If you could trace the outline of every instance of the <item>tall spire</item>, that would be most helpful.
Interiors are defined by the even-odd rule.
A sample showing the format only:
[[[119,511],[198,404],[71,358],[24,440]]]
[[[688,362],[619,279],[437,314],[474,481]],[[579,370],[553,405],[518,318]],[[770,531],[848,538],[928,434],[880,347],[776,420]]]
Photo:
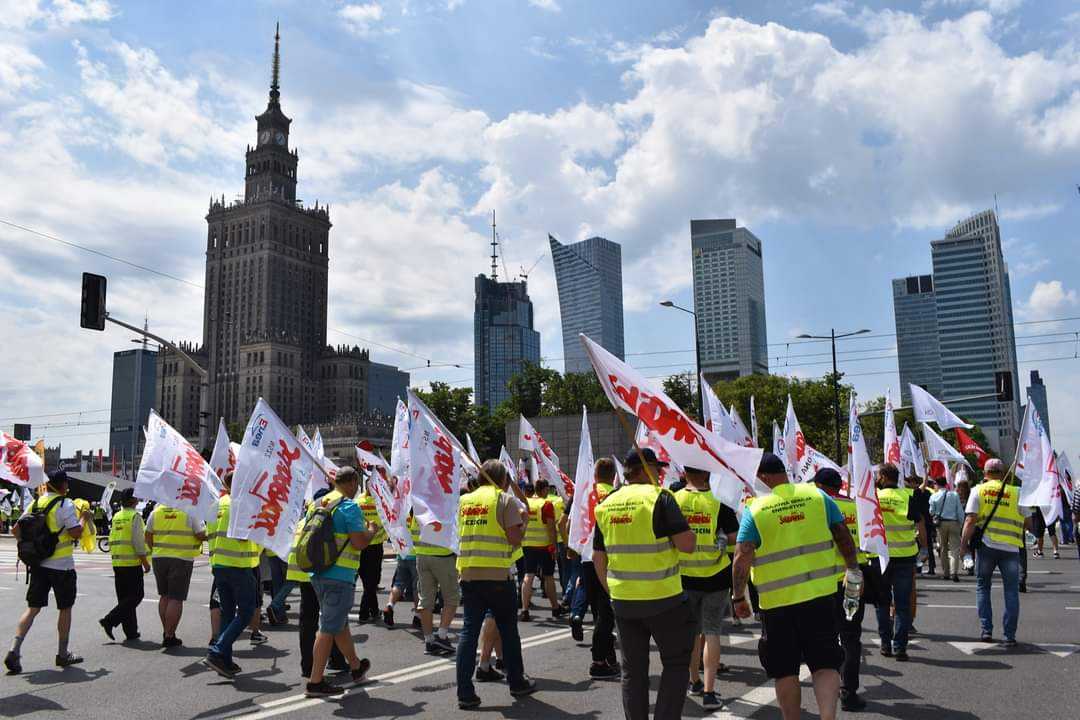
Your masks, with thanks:
[[[272,104],[277,104],[280,95],[279,90],[280,56],[279,46],[280,42],[279,24],[277,22],[275,32],[275,43],[272,67],[272,79],[269,96]]]

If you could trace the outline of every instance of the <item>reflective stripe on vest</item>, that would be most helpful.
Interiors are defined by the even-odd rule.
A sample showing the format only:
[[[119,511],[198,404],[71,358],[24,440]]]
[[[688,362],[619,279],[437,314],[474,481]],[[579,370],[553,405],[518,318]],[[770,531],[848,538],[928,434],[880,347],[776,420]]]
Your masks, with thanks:
[[[413,517],[409,517],[408,526],[412,538],[413,548],[413,554],[417,556],[426,556],[445,557],[453,554],[450,549],[437,545],[422,541],[420,536],[421,530],[420,523]]]
[[[674,494],[681,510],[696,538],[696,547],[693,553],[679,553],[681,576],[705,578],[711,577],[724,570],[730,563],[728,555],[718,551],[716,530],[720,509],[720,502],[708,491],[698,491],[685,488]]]
[[[219,498],[218,512],[213,528],[214,540],[211,545],[210,562],[212,566],[243,568],[253,568],[258,566],[261,548],[252,541],[234,539],[227,536],[230,519],[231,497],[226,495]]]
[[[305,510],[305,514],[297,524],[287,561],[288,564],[286,576],[286,580],[298,583],[310,583],[310,577],[307,573],[299,569],[297,562],[296,553],[297,545],[302,534],[307,517],[307,513],[310,509],[309,505]]]
[[[910,489],[902,488],[882,488],[877,491],[886,533],[886,539],[890,558],[901,558],[912,557],[918,554],[916,525],[907,517],[912,493]]]
[[[523,548],[545,548],[551,545],[551,541],[547,526],[544,522],[542,510],[545,505],[551,502],[548,498],[531,497],[527,498],[529,517],[528,523],[522,543]]]
[[[46,527],[53,534],[59,533],[55,551],[46,559],[55,560],[73,556],[74,541],[67,531],[62,532],[58,517],[59,508],[65,501],[61,500],[46,514]],[[55,493],[45,493],[31,504],[31,510],[37,510],[46,507],[58,495]]]
[[[365,523],[369,522],[375,525],[379,530],[368,545],[376,545],[384,543],[388,537],[380,519],[375,503],[375,499],[365,493],[358,500],[358,504],[362,512]]]
[[[151,516],[153,543],[152,558],[173,558],[191,560],[201,554],[202,541],[198,540],[190,527],[187,513],[158,504]]]
[[[987,527],[985,537],[991,541],[1019,548],[1023,547],[1024,521],[1017,504],[1018,497],[1017,488],[1003,485],[1001,481],[986,480],[977,487],[980,501],[978,519],[979,527],[986,523],[986,519],[1003,488],[1005,493]]]
[[[130,567],[139,566],[141,562],[134,549],[133,536],[133,521],[136,515],[133,508],[123,508],[113,516],[109,537],[110,551],[113,567]]]
[[[659,600],[682,594],[678,551],[669,539],[658,539],[653,532],[653,516],[656,503],[661,493],[670,492],[649,484],[631,484],[623,487],[606,498],[595,510],[597,524],[603,535],[607,560],[607,578],[612,600]]]
[[[857,553],[857,561],[860,565],[868,563],[870,558],[869,553],[859,550],[859,534],[856,502],[850,498],[832,496],[832,499],[837,505],[844,517],[845,525],[852,537]],[[845,562],[837,547],[837,565],[838,581],[844,575],[846,568]]]
[[[460,538],[460,545],[456,565],[459,572],[467,568],[485,568],[508,569],[512,563],[515,549],[508,541],[497,516],[498,505],[502,491],[491,485],[485,484],[471,492],[461,496],[458,523]]]
[[[334,536],[337,546],[343,548],[333,567],[339,567],[354,571],[359,570],[361,550],[353,548],[350,542],[348,533],[339,533],[335,532]],[[345,497],[341,492],[333,490],[321,499],[324,506],[331,506],[340,498],[344,498],[332,512],[336,513],[344,502],[348,502],[350,498]],[[333,522],[332,516],[329,522]]]
[[[759,593],[760,605],[765,610],[797,604],[836,593],[836,550],[827,521],[825,500],[820,491],[811,484],[784,484],[775,487],[770,495],[756,498],[748,508],[761,538],[761,545],[756,551],[751,577]]]

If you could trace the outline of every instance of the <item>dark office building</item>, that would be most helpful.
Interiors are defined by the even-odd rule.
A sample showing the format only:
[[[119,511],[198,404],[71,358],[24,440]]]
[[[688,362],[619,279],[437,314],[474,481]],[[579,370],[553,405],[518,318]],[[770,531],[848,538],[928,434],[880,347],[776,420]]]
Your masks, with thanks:
[[[150,410],[154,405],[157,388],[157,353],[143,348],[114,352],[112,380],[109,442],[110,454],[118,458],[130,458],[141,451],[144,443],[142,431]]]
[[[475,403],[494,408],[508,397],[507,382],[521,371],[525,363],[540,364],[540,334],[533,329],[533,307],[528,295],[526,282],[500,282],[481,274],[475,280],[474,339],[474,363]]]

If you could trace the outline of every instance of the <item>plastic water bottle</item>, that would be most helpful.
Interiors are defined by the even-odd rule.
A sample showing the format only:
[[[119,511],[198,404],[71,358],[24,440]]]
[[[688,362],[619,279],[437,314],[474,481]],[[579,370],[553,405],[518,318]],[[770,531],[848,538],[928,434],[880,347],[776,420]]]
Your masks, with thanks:
[[[962,566],[965,571],[969,571],[973,569],[975,565],[973,557],[970,555],[965,555],[962,561]]]
[[[862,580],[855,581],[849,576],[845,585],[845,594],[843,602],[843,607],[846,619],[850,622],[858,611],[862,587]]]

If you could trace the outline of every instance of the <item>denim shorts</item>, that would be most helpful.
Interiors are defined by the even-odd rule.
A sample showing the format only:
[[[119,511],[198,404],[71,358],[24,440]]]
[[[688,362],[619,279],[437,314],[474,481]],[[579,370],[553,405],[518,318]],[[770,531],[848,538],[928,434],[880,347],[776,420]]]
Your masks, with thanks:
[[[351,583],[313,575],[311,579],[312,586],[315,591],[319,604],[319,631],[326,634],[335,635],[347,626],[347,618],[354,602],[355,583]]]
[[[415,594],[417,583],[417,564],[415,558],[404,558],[398,557],[396,570],[393,582],[393,587],[398,589],[402,594],[405,599],[411,600],[415,599]]]

